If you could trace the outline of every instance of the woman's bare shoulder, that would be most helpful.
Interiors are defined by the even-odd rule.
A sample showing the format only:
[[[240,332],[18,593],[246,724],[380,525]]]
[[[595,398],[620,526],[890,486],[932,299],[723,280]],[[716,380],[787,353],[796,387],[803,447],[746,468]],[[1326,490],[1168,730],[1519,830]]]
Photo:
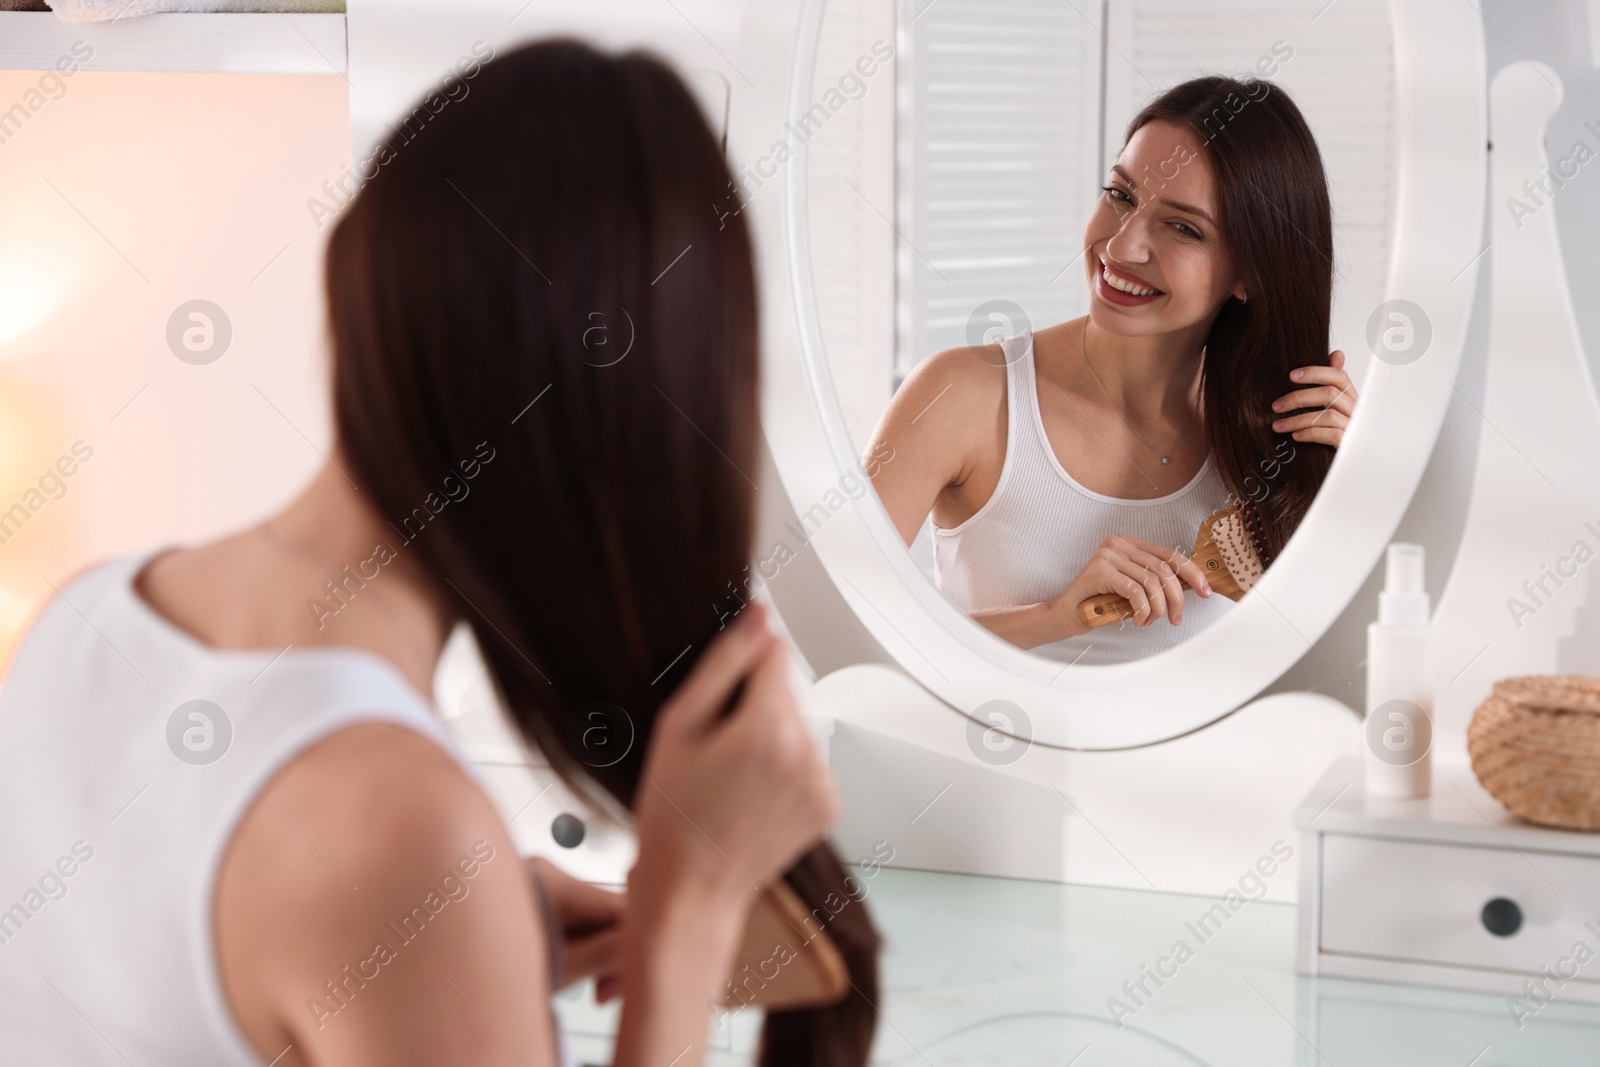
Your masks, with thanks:
[[[1006,397],[1006,356],[997,345],[945,349],[926,357],[913,368],[892,398],[884,425],[902,433],[915,433],[925,441],[932,438],[951,442],[982,437],[995,418],[1004,412]]]
[[[938,351],[921,361],[906,378],[905,386],[915,381],[920,389],[939,389],[948,384],[958,385],[965,396],[991,400],[1003,400],[1006,384],[1007,353],[999,345],[963,346]]]
[[[402,725],[371,721],[348,726],[304,751],[258,789],[258,798],[240,820],[219,865],[211,903],[218,973],[236,1020],[268,1061],[289,1045],[316,1050],[304,1062],[392,1063],[433,1045],[446,1050],[451,1028],[491,1029],[444,981],[450,976],[481,1009],[532,1042],[549,1041],[547,951],[528,885],[504,823],[490,800],[440,744]]]

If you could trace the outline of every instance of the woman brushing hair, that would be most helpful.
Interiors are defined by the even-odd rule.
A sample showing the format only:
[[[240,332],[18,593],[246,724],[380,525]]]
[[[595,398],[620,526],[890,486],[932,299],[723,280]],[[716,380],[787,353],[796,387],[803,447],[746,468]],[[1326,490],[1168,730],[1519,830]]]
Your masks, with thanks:
[[[1124,662],[1168,649],[1230,608],[1188,556],[1203,519],[1226,506],[1243,507],[1264,564],[1286,544],[1324,479],[1357,401],[1341,352],[1327,353],[1333,277],[1332,222],[1326,178],[1315,139],[1289,94],[1263,81],[1204,76],[1164,92],[1136,115],[1085,228],[1081,254],[1090,295],[1088,316],[990,345],[944,351],[921,362],[893,397],[868,452],[892,446],[896,463],[878,465],[873,485],[908,544],[931,514],[937,584],[958,606],[1000,637],[1045,656],[1084,664]],[[1077,606],[1104,592],[1128,598],[1132,625],[1088,633]]]
[[[786,683],[786,652],[755,605],[724,633],[711,606],[749,561],[757,426],[757,298],[745,225],[710,210],[731,178],[716,141],[681,82],[659,61],[557,41],[518,49],[486,65],[466,95],[399,144],[343,214],[326,250],[337,450],[302,496],[254,528],[199,547],[150,552],[97,567],[65,587],[22,644],[0,704],[0,886],[20,886],[63,853],[71,890],[0,949],[0,1031],[20,1062],[251,1064],[556,1064],[552,989],[587,974],[624,1000],[613,1063],[646,1067],[698,1065],[749,912],[763,888],[783,876],[842,953],[852,987],[837,1005],[768,1015],[760,1062],[798,1067],[864,1063],[874,1027],[877,934],[822,836],[836,809],[831,785]],[[574,787],[633,810],[639,854],[623,899],[516,859],[506,825],[448,739],[426,695],[447,633],[460,621],[471,626],[499,695],[523,733]]]

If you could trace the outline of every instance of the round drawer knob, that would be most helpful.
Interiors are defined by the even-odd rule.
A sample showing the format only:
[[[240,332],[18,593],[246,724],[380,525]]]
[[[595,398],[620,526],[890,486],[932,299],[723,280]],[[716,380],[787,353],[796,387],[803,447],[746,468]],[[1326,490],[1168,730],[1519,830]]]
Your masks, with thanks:
[[[1509,937],[1519,930],[1523,922],[1522,908],[1515,902],[1505,897],[1498,897],[1486,902],[1481,912],[1481,920],[1485,928],[1492,934],[1499,937]]]
[[[570,813],[562,813],[553,820],[551,827],[552,837],[559,846],[569,849],[577,847],[586,837],[586,827],[582,819]]]

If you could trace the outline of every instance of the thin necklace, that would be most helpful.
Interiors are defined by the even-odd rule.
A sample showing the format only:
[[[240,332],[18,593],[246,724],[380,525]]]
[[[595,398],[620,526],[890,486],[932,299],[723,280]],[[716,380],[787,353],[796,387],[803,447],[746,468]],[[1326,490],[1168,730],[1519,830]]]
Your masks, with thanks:
[[[1084,361],[1108,401],[1128,429],[1153,453],[1157,455],[1163,465],[1168,465],[1171,457],[1184,439],[1193,420],[1194,410],[1190,408],[1186,421],[1168,452],[1164,454],[1149,443],[1128,420],[1109,393],[1088,359],[1086,343],[1088,320],[1086,315],[1080,342]]]

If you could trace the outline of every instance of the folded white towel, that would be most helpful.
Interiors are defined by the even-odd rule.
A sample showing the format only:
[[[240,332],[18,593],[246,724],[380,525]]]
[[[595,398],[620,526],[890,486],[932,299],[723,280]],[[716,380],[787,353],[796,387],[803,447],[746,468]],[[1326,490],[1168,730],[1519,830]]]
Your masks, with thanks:
[[[345,0],[47,0],[51,8],[62,21],[71,22],[111,21],[167,12],[206,13],[229,12],[341,13],[345,11]]]

